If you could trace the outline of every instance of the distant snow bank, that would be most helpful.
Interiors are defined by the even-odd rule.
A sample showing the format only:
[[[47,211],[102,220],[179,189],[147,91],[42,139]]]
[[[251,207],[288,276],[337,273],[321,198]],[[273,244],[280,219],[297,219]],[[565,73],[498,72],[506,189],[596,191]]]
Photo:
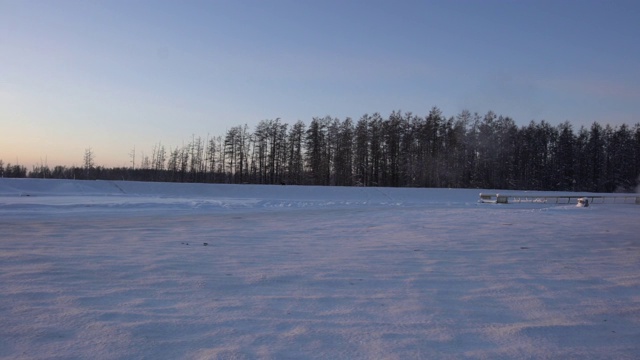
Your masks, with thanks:
[[[354,187],[273,185],[177,183],[87,180],[31,179],[0,179],[0,196],[89,196],[160,197],[222,199],[300,200],[315,200],[356,201],[384,203],[439,201],[477,201],[478,190],[457,190],[439,189]]]
[[[69,180],[52,179],[0,179],[0,209],[8,210],[56,207],[74,208],[90,206],[94,208],[112,207],[125,208],[174,208],[185,209],[274,208],[297,208],[346,206],[477,206],[479,192],[497,190],[465,189],[399,188],[356,187],[257,185],[170,183],[152,182]],[[551,192],[525,192],[532,194],[559,194]]]

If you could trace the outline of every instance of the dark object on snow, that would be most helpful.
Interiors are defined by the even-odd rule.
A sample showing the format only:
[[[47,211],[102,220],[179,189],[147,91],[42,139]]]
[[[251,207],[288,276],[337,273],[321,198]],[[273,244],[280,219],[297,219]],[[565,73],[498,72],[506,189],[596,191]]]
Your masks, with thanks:
[[[205,243],[202,244],[205,246],[207,246],[209,244],[205,242]]]

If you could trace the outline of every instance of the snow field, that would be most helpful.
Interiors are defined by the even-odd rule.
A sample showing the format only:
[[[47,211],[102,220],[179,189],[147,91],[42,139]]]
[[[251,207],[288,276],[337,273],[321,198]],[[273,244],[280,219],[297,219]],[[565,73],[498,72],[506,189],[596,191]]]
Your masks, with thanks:
[[[640,350],[640,205],[605,205],[586,208],[540,204],[510,205],[477,204],[478,190],[343,188],[164,184],[109,182],[44,181],[0,179],[0,359],[130,359],[134,358],[191,359],[290,359],[529,358],[634,359]]]

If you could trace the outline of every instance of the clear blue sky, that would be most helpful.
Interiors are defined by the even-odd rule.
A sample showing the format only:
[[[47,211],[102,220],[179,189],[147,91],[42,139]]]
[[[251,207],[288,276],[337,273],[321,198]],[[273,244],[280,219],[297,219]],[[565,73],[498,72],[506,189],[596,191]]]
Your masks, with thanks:
[[[150,155],[154,144],[161,143],[169,148],[187,144],[193,136],[224,135],[231,126],[247,124],[252,128],[261,120],[280,118],[289,124],[327,115],[356,120],[366,113],[380,112],[385,117],[394,109],[425,115],[435,105],[448,117],[466,110],[483,114],[490,110],[513,118],[519,126],[544,119],[554,125],[569,120],[575,128],[595,122],[614,125],[640,123],[640,1],[479,1],[433,1],[265,0],[261,1],[61,0],[0,0],[0,160],[14,164],[81,165],[85,149],[92,148],[98,166],[129,166],[131,149]]]

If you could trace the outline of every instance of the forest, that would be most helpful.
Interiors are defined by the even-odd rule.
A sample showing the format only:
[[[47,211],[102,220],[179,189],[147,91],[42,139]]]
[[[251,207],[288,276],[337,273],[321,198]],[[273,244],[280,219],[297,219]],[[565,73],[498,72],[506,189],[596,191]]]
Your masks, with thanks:
[[[439,108],[433,107],[425,117],[408,112],[394,111],[386,118],[377,113],[364,115],[357,121],[347,118],[343,120],[329,116],[313,118],[309,124],[299,121],[291,125],[278,119],[262,120],[252,130],[246,125],[232,126],[225,135],[204,138],[194,135],[188,144],[168,149],[159,142],[147,156],[130,153],[131,167],[107,168],[95,165],[92,149],[86,149],[82,167],[56,166],[50,169],[47,165],[34,166],[30,172],[23,166],[0,163],[0,177],[19,177],[184,182],[357,186],[462,188],[611,192],[634,192],[638,186],[640,171],[640,124],[613,126],[596,123],[575,130],[569,121],[553,126],[545,121],[531,121],[527,126],[517,126],[513,119],[490,111],[484,115],[463,111],[454,117],[445,117]]]

